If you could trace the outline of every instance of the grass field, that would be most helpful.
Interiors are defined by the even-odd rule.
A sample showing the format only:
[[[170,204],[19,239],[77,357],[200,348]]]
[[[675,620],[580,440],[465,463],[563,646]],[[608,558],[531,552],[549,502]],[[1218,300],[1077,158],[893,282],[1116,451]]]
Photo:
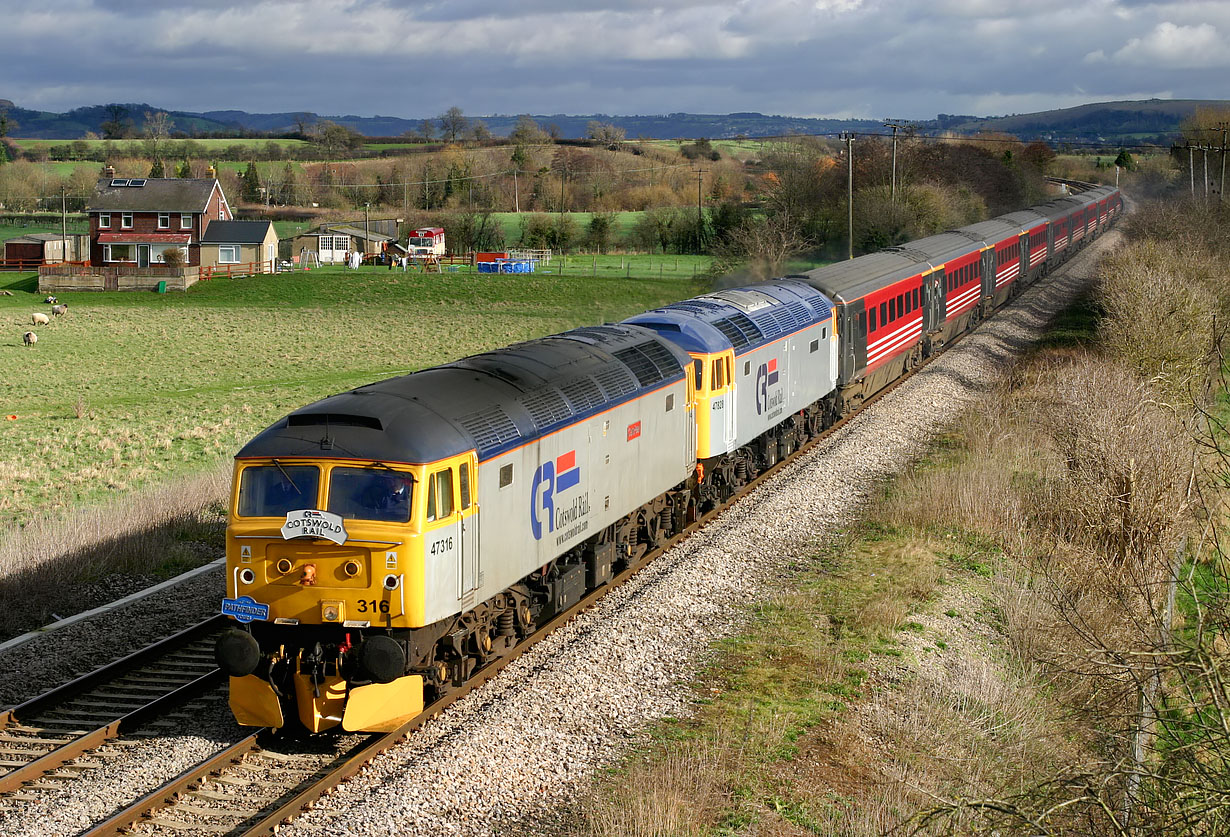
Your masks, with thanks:
[[[32,276],[0,274],[0,288],[15,292],[0,298],[0,362],[6,373],[0,377],[0,520],[10,526],[42,514],[215,467],[262,427],[296,407],[353,386],[570,327],[614,320],[698,292],[692,274],[696,261],[641,258],[621,271],[569,260],[570,274],[516,275],[399,273],[373,267],[354,272],[331,268],[266,277],[210,281],[179,294],[107,293],[59,293],[70,314],[38,330],[38,346],[25,348],[21,339],[33,311],[46,311]]]
[[[6,224],[0,223],[0,242],[25,235],[37,233],[52,233],[59,234],[61,230],[60,224],[43,224],[39,223],[17,224]],[[67,225],[67,233],[88,233],[88,224],[83,222],[70,220]],[[4,284],[5,280],[0,274],[0,285]]]
[[[86,147],[92,151],[110,145],[119,155],[144,156],[144,140],[138,139],[124,140],[24,139],[13,139],[17,146],[24,149],[44,148],[50,151],[54,148],[73,145],[78,142],[84,142]],[[214,151],[222,150],[236,145],[248,148],[263,149],[268,143],[273,142],[284,148],[300,148],[312,145],[306,141],[293,139],[236,138],[204,138],[200,139],[170,139],[165,141],[173,150],[180,142],[190,142],[203,149]]]

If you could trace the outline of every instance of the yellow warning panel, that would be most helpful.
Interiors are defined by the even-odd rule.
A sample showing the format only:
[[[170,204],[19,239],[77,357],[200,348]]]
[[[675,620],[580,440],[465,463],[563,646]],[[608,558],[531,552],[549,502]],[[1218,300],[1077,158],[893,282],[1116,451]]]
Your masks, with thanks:
[[[357,687],[350,691],[342,725],[346,731],[390,732],[396,729],[422,711],[424,706],[422,675],[409,675],[387,684],[373,684]]]
[[[248,675],[243,677],[229,677],[230,683],[228,702],[236,721],[244,726],[280,728],[285,724],[281,704],[271,684],[255,675]]]

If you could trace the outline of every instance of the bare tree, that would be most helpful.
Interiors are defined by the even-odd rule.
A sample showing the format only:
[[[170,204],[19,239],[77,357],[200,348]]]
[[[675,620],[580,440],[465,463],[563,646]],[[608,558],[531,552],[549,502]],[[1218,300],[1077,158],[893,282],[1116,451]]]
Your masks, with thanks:
[[[456,142],[458,138],[464,135],[469,125],[469,121],[463,114],[461,108],[454,106],[439,116],[437,120],[443,136],[450,142]]]
[[[611,150],[618,150],[621,146],[626,137],[626,130],[611,123],[604,123],[594,120],[587,122],[587,137],[597,141]]]

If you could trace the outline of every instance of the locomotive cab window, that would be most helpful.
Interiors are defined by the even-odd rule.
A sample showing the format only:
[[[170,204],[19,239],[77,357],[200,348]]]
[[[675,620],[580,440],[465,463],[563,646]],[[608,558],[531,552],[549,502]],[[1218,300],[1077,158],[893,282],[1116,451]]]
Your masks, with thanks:
[[[693,364],[694,372],[694,385],[697,390],[703,390],[703,377],[704,365],[702,360],[694,360]]]
[[[458,473],[459,477],[460,501],[460,506],[461,510],[466,510],[470,508],[471,502],[471,486],[470,481],[471,477],[469,463],[464,462],[459,465]]]
[[[336,467],[330,471],[328,510],[345,518],[376,521],[405,523],[409,521],[412,507],[414,478],[411,472],[380,468]]]
[[[433,473],[429,479],[427,503],[427,521],[433,521],[451,516],[454,510],[454,499],[452,473],[450,468]]]
[[[724,359],[719,358],[712,361],[712,390],[722,389],[726,385],[725,366]]]
[[[244,468],[241,472],[237,514],[242,517],[267,517],[282,516],[291,511],[317,508],[319,470],[316,466],[296,465],[263,465]]]

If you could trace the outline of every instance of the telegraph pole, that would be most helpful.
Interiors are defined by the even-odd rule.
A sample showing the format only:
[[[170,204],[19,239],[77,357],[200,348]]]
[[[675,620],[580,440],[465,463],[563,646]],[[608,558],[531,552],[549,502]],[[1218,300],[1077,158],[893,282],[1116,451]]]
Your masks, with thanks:
[[[702,192],[703,174],[709,170],[699,169],[697,171],[698,186],[697,197],[697,253],[700,254],[703,246],[703,223],[702,200]]]
[[[852,203],[853,187],[852,145],[855,137],[852,132],[842,131],[838,138],[846,144],[846,153],[848,165],[848,259],[853,259],[853,218]]]
[[[1194,200],[1195,196],[1194,177],[1194,148],[1189,141],[1187,145],[1189,152],[1189,167],[1192,199]]]
[[[1226,165],[1227,137],[1230,132],[1230,124],[1226,123],[1222,123],[1217,126],[1221,129],[1223,134],[1221,148],[1221,187],[1219,193],[1219,203],[1224,203],[1224,199],[1226,183],[1225,178]]]
[[[892,189],[891,198],[894,203],[896,200],[896,174],[897,152],[897,134],[899,129],[909,127],[905,123],[894,121],[885,121],[883,124],[887,127],[891,128],[893,132],[892,139]]]
[[[62,190],[62,262],[69,262],[68,253],[67,237],[66,226],[66,185]]]
[[[369,226],[369,215],[370,203],[365,203],[365,238],[363,246],[363,253],[366,254],[369,246],[370,237]]]

